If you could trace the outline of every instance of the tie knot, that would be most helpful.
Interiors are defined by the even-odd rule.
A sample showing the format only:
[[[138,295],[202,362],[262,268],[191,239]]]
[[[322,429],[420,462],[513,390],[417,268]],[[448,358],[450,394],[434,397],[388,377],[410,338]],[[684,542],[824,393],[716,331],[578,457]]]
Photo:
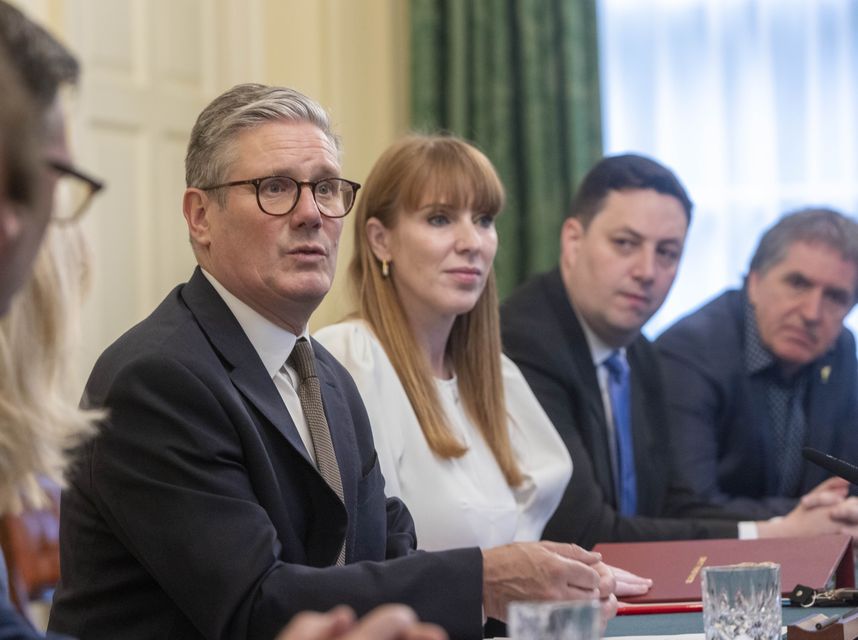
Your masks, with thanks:
[[[620,382],[628,376],[629,368],[625,356],[618,350],[611,353],[609,357],[603,361],[603,363],[612,379],[616,382]]]
[[[299,338],[296,342],[290,355],[287,361],[296,371],[302,381],[316,376],[313,350],[306,338]]]

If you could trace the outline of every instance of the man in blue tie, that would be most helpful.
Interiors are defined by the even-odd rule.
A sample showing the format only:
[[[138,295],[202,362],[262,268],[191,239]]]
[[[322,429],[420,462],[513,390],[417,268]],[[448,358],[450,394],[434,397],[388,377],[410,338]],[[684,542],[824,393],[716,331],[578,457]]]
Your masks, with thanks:
[[[663,303],[676,275],[691,215],[692,203],[676,176],[661,164],[637,154],[604,158],[584,177],[562,229],[560,267],[524,283],[501,307],[504,350],[519,366],[568,447],[573,460],[573,476],[559,508],[545,529],[544,538],[575,542],[586,547],[605,541],[801,535],[841,530],[831,503],[843,499],[845,486],[826,487],[789,513],[782,521],[738,522],[742,516],[697,500],[672,469],[665,390],[655,350],[640,330]]]

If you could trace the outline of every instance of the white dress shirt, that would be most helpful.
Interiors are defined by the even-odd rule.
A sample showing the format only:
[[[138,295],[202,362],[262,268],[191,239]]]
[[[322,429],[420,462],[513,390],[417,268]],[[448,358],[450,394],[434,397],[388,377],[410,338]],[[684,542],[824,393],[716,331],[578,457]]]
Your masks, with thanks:
[[[608,384],[609,371],[604,363],[614,351],[619,351],[624,359],[626,357],[625,348],[615,349],[603,342],[588,326],[579,316],[579,321],[586,338],[596,372],[606,419],[607,431],[612,475],[615,487],[619,486],[618,479],[618,467],[616,433]]]
[[[368,412],[381,468],[386,481],[385,494],[403,499],[414,518],[419,549],[435,550],[472,546],[487,548],[516,541],[538,540],[547,521],[557,507],[571,475],[571,460],[561,439],[515,365],[507,357],[502,357],[502,370],[512,446],[525,479],[519,487],[512,488],[507,483],[490,449],[462,408],[456,379],[436,381],[440,399],[452,431],[468,449],[462,457],[445,459],[434,454],[428,445],[403,387],[384,349],[364,322],[357,320],[326,327],[314,335],[350,372],[358,387]]]
[[[616,436],[612,410],[608,388],[608,372],[604,362],[615,350],[602,341],[589,327],[582,317],[575,312],[585,335],[596,371],[606,418],[608,440],[614,481],[617,487],[616,477],[618,472],[616,446]],[[758,531],[756,523],[752,521],[743,521],[738,523],[738,538],[743,539],[758,539]],[[623,357],[627,356],[625,348],[619,349]]]
[[[233,314],[259,356],[266,370],[271,377],[297,429],[303,443],[311,459],[315,461],[315,450],[297,391],[299,380],[297,372],[285,362],[291,353],[299,336],[274,324],[232,294],[206,270],[201,269],[203,274],[211,284]],[[309,329],[305,326],[301,336],[309,341]]]

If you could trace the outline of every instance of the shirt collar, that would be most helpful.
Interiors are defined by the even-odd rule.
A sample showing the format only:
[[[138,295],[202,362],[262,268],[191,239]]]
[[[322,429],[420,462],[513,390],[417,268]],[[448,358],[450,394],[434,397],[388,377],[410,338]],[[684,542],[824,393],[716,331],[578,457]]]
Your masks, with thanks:
[[[616,349],[606,344],[588,325],[573,306],[573,309],[585,335],[594,365],[599,368],[616,350],[625,358],[625,348]]]
[[[759,373],[772,367],[776,364],[776,360],[773,354],[769,350],[764,347],[759,332],[754,309],[749,300],[746,297],[744,306],[745,322],[745,346],[744,353],[746,370],[751,375]]]
[[[272,378],[280,370],[293,350],[295,343],[299,337],[268,320],[230,292],[212,275],[204,269],[200,270],[223,300],[235,317],[258,354],[266,370]],[[309,331],[306,324],[300,336],[309,340]]]

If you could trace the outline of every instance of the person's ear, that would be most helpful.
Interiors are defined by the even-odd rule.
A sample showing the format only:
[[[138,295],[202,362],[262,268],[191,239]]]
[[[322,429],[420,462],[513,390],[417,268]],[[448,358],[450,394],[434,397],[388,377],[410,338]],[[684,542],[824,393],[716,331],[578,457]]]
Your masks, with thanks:
[[[390,230],[386,227],[376,217],[372,217],[367,220],[365,228],[366,239],[373,254],[379,261],[383,261],[392,262],[392,255],[390,245]]]
[[[750,271],[747,277],[746,287],[747,289],[748,300],[752,307],[756,306],[758,296],[760,275],[755,271]]]
[[[204,247],[210,245],[210,218],[216,205],[214,199],[210,197],[208,192],[195,188],[187,188],[183,197],[183,214],[186,220],[190,237],[193,243]]]
[[[577,258],[581,242],[585,234],[585,230],[580,220],[574,217],[569,217],[565,221],[561,229],[561,259],[565,264],[573,263]]]

